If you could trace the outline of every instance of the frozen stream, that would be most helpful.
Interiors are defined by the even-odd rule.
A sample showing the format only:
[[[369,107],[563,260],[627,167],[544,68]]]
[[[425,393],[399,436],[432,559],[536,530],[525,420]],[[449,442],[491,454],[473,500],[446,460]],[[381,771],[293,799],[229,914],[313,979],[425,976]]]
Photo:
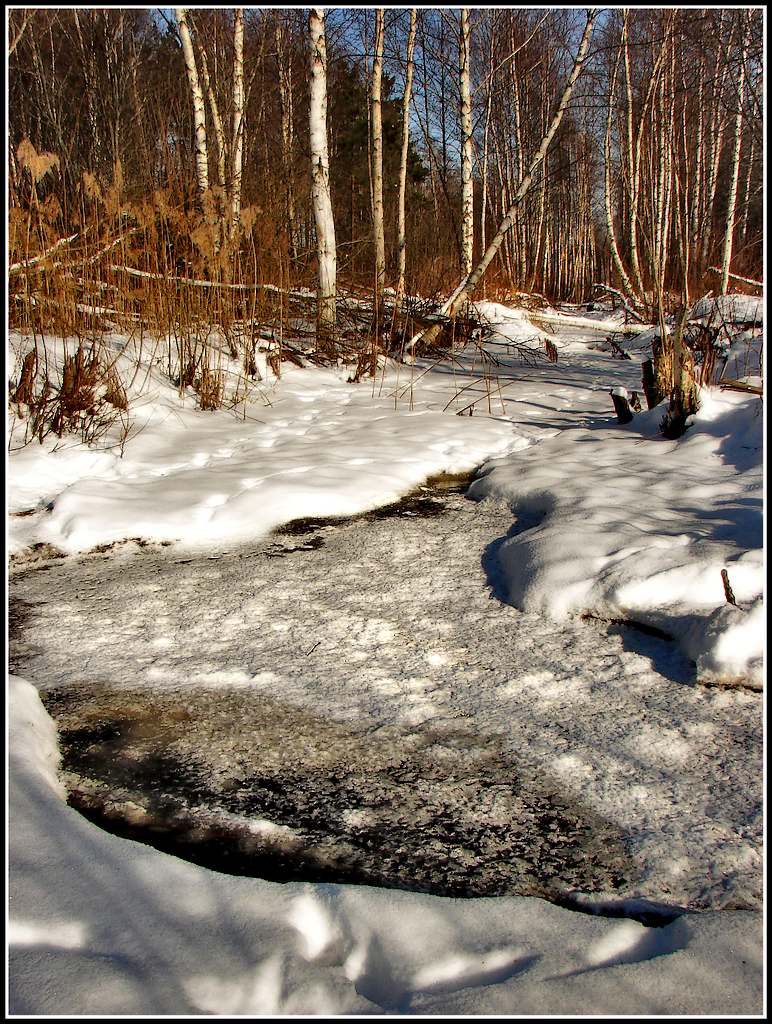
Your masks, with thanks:
[[[577,621],[559,624],[521,613],[496,599],[496,547],[511,529],[526,529],[501,504],[471,502],[458,493],[427,492],[422,498],[347,521],[296,523],[259,545],[204,556],[172,547],[126,545],[78,558],[44,561],[17,569],[11,576],[11,670],[35,680],[61,732],[65,778],[73,803],[105,826],[223,870],[272,878],[362,882],[455,896],[537,894],[565,903],[591,893],[597,901],[639,898],[680,908],[755,907],[760,899],[761,788],[734,787],[733,779],[761,772],[760,695],[695,686],[691,666],[667,643],[630,628]]]

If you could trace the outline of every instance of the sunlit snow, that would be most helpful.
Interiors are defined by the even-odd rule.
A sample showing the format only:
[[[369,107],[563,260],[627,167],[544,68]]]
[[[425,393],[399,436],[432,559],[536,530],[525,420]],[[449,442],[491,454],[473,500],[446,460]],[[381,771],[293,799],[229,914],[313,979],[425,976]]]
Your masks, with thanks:
[[[522,362],[513,346],[544,341],[522,311],[481,303],[499,331],[487,345],[498,366],[469,349],[452,364],[389,367],[375,381],[347,384],[347,371],[288,368],[256,386],[250,403],[207,414],[152,372],[132,403],[132,431],[123,448],[88,449],[71,438],[21,446],[18,428],[10,434],[8,521],[12,592],[24,617],[14,655],[30,681],[10,679],[10,988],[13,1013],[50,1014],[470,1014],[753,1014],[761,1009],[761,695],[764,649],[762,402],[757,395],[711,389],[682,439],[668,442],[658,433],[662,407],[617,424],[610,390],[640,390],[641,336],[625,362],[600,349],[598,332],[559,328],[557,364]],[[361,739],[363,724],[405,738],[459,727],[505,747],[624,832],[640,873],[625,903],[663,901],[697,908],[662,928],[564,909],[534,897],[452,899],[364,886],[273,882],[222,875],[102,832],[64,804],[55,726],[37,695],[91,683],[175,699],[271,699]],[[272,530],[297,518],[351,516],[396,500],[434,474],[467,472],[482,464],[480,476],[434,535],[412,519],[323,532],[318,564],[298,537],[275,541]],[[674,639],[639,643],[583,617],[649,626]],[[258,817],[249,822],[256,837],[286,836],[283,825]],[[348,826],[362,827],[367,814],[348,808]],[[725,569],[737,604],[728,603],[721,572]]]

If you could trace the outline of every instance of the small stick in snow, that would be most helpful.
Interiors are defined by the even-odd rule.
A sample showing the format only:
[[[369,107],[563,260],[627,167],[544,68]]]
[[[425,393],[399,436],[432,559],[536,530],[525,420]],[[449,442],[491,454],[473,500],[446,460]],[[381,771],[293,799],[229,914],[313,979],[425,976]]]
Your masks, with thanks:
[[[727,569],[722,569],[721,572],[725,595],[727,603],[737,607],[737,603],[732,590],[729,580]]]
[[[625,360],[631,360],[631,356],[625,351],[619,343],[614,340],[613,334],[610,334],[606,340],[615,354]]]

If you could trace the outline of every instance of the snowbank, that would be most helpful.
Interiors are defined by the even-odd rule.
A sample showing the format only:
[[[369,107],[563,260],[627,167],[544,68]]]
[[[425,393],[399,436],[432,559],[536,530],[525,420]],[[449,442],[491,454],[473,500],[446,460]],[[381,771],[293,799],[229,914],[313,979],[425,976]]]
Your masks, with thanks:
[[[706,296],[697,301],[690,311],[688,319],[709,322],[713,325],[726,324],[760,323],[763,321],[764,299],[740,294],[729,294],[716,297]]]
[[[512,536],[500,547],[499,559],[510,601],[524,610],[545,612],[557,618],[588,611],[607,618],[623,617],[654,625],[679,638],[703,677],[722,682],[748,681],[761,687],[763,674],[763,409],[759,398],[708,390],[701,395],[701,407],[682,440],[666,441],[656,433],[665,406],[636,417],[629,425],[567,431],[519,454],[490,462],[469,492],[475,497],[493,496],[511,501],[515,519]],[[725,568],[738,606],[728,607],[721,571]]]
[[[278,525],[298,517],[352,515],[396,500],[434,474],[470,472],[491,455],[513,449],[518,440],[509,423],[483,416],[475,419],[450,416],[409,395],[400,401],[378,396],[371,381],[355,387],[345,382],[346,372],[288,367],[281,380],[267,384],[243,416],[230,410],[201,414],[194,396],[180,398],[177,391],[154,374],[150,385],[132,404],[133,430],[124,450],[91,450],[72,437],[31,443],[12,452],[10,463],[9,548],[12,554],[34,544],[47,544],[67,554],[134,537],[157,542],[171,541],[190,546],[232,545],[265,536]]]
[[[30,682],[10,677],[10,814],[9,1009],[13,1015],[366,1014],[759,1014],[762,1010],[761,914],[741,911],[685,915],[662,929],[648,928],[632,920],[614,920],[563,910],[535,898],[452,900],[363,887],[273,883],[218,874],[102,832],[65,805],[52,773],[57,757],[55,730]]]

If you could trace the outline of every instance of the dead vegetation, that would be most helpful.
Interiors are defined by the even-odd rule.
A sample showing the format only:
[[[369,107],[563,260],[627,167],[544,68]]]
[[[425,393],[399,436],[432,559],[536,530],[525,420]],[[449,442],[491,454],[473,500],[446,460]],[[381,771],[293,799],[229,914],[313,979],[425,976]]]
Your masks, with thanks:
[[[410,361],[451,359],[470,345],[480,350],[491,328],[468,307],[452,318],[438,313],[439,298],[405,298],[398,304],[387,294],[376,318],[371,293],[363,288],[339,295],[335,336],[322,348],[316,341],[316,296],[303,280],[294,280],[288,262],[277,285],[262,282],[255,238],[256,210],[244,207],[238,242],[231,250],[218,245],[214,198],[199,211],[162,189],[139,201],[127,198],[119,163],[108,185],[86,172],[80,184],[78,210],[66,219],[54,187],[58,163],[54,154],[38,154],[27,144],[15,155],[25,173],[12,199],[9,221],[9,318],[14,334],[15,364],[8,387],[10,407],[22,429],[22,443],[71,433],[92,444],[108,436],[121,446],[130,431],[131,387],[140,372],[140,363],[151,358],[183,395],[192,388],[203,411],[243,402],[262,381],[261,367],[279,377],[284,361],[296,365],[351,366],[351,382],[376,376],[382,357],[405,358],[405,342],[425,327],[440,325],[430,344],[409,354]],[[55,356],[49,339],[64,338],[63,351]],[[548,343],[546,357],[554,360],[558,352]]]

